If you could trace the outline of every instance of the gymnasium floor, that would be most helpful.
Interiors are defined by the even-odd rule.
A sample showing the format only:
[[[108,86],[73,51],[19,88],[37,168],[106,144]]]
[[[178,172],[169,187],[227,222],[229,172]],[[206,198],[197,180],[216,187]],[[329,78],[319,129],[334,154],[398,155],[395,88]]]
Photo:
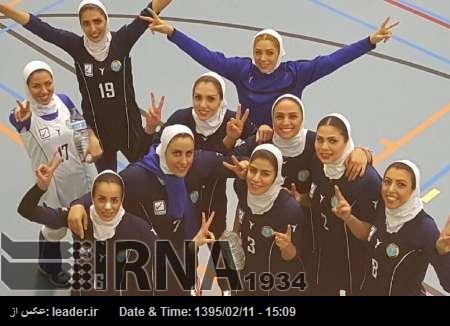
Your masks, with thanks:
[[[340,112],[348,117],[352,125],[353,138],[358,145],[373,148],[376,166],[381,173],[392,160],[406,158],[417,162],[422,172],[421,188],[426,210],[441,227],[450,213],[450,207],[445,198],[450,198],[450,136],[450,2],[437,0],[282,0],[274,4],[267,0],[174,0],[161,16],[211,49],[218,50],[230,56],[251,56],[251,39],[255,32],[263,28],[273,28],[283,34],[287,53],[285,60],[310,59],[318,55],[331,53],[339,47],[366,37],[388,16],[401,23],[394,31],[394,36],[388,43],[379,45],[374,52],[359,59],[307,88],[302,96],[306,107],[305,127],[312,129],[322,116],[330,112]],[[21,27],[0,16],[0,105],[4,108],[0,118],[0,144],[2,151],[0,162],[1,200],[3,211],[0,219],[2,268],[13,259],[6,252],[7,237],[13,240],[31,241],[37,238],[39,227],[19,217],[16,210],[21,197],[33,183],[29,160],[19,139],[8,122],[8,113],[17,99],[24,98],[23,67],[28,61],[37,59],[47,61],[54,70],[57,91],[67,93],[79,106],[80,98],[71,58],[58,48],[39,39]],[[205,70],[162,36],[146,32],[132,50],[133,70],[137,100],[142,109],[147,109],[150,91],[166,96],[164,120],[175,110],[189,106],[192,83]],[[46,21],[55,26],[81,33],[76,14],[79,0],[21,0],[13,1],[18,8],[42,15]],[[17,286],[31,283],[36,290],[9,290],[3,280],[0,284],[0,295],[67,295],[67,291],[56,290],[48,286],[46,280],[33,268],[25,268],[16,276]],[[112,31],[128,22],[146,5],[146,1],[121,1],[103,0],[108,9]],[[433,294],[443,293],[431,268],[425,280]],[[236,93],[232,84],[227,81],[227,98],[231,108],[237,106]],[[229,212],[234,211],[236,197],[230,192]],[[122,161],[119,167],[123,168],[126,162]]]

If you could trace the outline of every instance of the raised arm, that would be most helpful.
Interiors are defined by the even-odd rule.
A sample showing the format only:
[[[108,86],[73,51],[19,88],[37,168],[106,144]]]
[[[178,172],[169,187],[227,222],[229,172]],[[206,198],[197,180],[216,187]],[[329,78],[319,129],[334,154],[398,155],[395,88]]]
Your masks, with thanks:
[[[27,24],[30,20],[30,14],[26,12],[15,9],[12,5],[6,4],[0,4],[0,12],[6,16],[7,17],[22,25],[22,26]]]
[[[141,19],[139,17],[151,17],[151,12],[155,11],[159,14],[164,8],[170,4],[171,0],[154,0],[149,3],[131,23],[127,25],[125,25],[117,31],[117,35],[119,39],[121,46],[125,53],[128,53],[134,45],[143,34],[147,28],[147,24]]]
[[[352,44],[342,48],[329,55],[320,56],[306,63],[301,61],[297,62],[297,66],[299,77],[305,80],[306,84],[309,84],[333,72],[346,64],[351,62],[374,49],[376,45],[382,41],[386,42],[391,38],[392,34],[391,30],[400,23],[398,22],[391,24],[389,22],[389,18],[387,18],[381,25],[378,30],[371,34],[370,36]]]
[[[79,40],[79,36],[71,32],[55,28],[44,22],[39,18],[31,14],[14,9],[11,5],[0,5],[0,12],[11,18],[42,39],[55,45],[63,49],[71,55],[73,55],[73,52],[79,50],[79,44],[75,41]]]
[[[171,3],[172,0],[153,0],[152,3],[152,9],[158,14]]]
[[[33,222],[43,224],[55,229],[67,226],[67,211],[61,208],[57,209],[41,206],[37,206],[40,200],[47,190],[51,181],[54,172],[62,161],[61,156],[56,152],[51,162],[47,164],[41,164],[36,171],[36,176],[37,180],[35,185],[28,191],[22,199],[18,209],[18,213],[25,218]]]
[[[152,17],[141,16],[140,18],[148,23],[149,29],[153,32],[158,32],[164,34],[183,51],[200,64],[210,70],[215,72],[224,77],[232,81],[238,80],[240,72],[248,65],[251,66],[251,60],[249,59],[234,57],[227,58],[222,53],[212,51],[196,41],[190,38],[166,22],[160,19],[156,13],[152,11]]]

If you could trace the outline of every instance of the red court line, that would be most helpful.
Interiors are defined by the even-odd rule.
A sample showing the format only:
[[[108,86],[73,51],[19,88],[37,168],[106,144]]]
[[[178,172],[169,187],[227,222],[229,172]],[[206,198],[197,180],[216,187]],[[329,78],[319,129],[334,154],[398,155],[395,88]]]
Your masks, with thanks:
[[[438,19],[432,16],[425,13],[419,11],[406,5],[405,5],[394,0],[384,0],[384,1],[400,8],[411,13],[421,17],[435,23],[444,27],[450,29],[450,24],[449,24]]]

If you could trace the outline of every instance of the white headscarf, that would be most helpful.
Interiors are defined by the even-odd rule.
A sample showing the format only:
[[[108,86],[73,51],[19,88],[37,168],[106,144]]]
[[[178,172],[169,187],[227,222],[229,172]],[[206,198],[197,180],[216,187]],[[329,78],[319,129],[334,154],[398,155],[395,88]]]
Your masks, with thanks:
[[[174,137],[180,134],[188,134],[194,139],[193,133],[187,126],[176,124],[177,125],[172,125],[164,128],[160,140],[160,144],[156,148],[156,152],[159,157],[161,170],[162,170],[164,174],[170,175],[174,174],[167,165],[165,153],[169,144]]]
[[[209,72],[200,76],[199,79],[205,76],[211,77],[217,80],[220,84],[223,96],[222,103],[221,101],[220,106],[215,114],[207,120],[205,121],[200,120],[193,107],[192,111],[192,115],[194,119],[196,127],[196,132],[206,137],[207,137],[213,134],[218,130],[222,123],[224,119],[226,112],[228,108],[227,102],[225,99],[225,81],[221,76],[214,72]]]
[[[333,113],[326,116],[327,117],[335,117],[343,122],[347,130],[348,136],[348,140],[345,148],[344,149],[343,153],[340,158],[333,163],[328,164],[324,164],[324,172],[326,176],[330,179],[340,179],[344,175],[346,168],[345,161],[354,149],[354,143],[352,139],[351,132],[350,124],[348,120],[342,115],[337,113]]]
[[[303,153],[306,143],[306,139],[307,129],[304,128],[305,115],[303,102],[297,96],[290,94],[284,94],[276,99],[272,107],[272,120],[274,121],[275,108],[278,103],[287,98],[293,100],[299,105],[302,116],[302,123],[298,132],[295,136],[289,139],[284,139],[275,132],[273,135],[272,140],[273,144],[277,146],[281,150],[283,157],[296,157]]]
[[[47,115],[52,114],[58,111],[58,106],[62,104],[62,101],[54,93],[48,105],[43,105],[39,104],[32,96],[29,90],[27,82],[29,78],[32,74],[38,70],[43,70],[48,71],[53,79],[53,72],[49,65],[42,61],[30,61],[25,67],[23,71],[23,75],[25,83],[25,88],[28,100],[30,103],[30,108],[33,114],[35,114],[39,116],[43,116]]]
[[[270,35],[277,39],[277,40],[279,44],[279,54],[277,60],[277,62],[272,71],[266,73],[266,74],[270,74],[274,71],[280,66],[282,58],[286,55],[286,52],[283,45],[283,40],[280,34],[274,30],[272,29],[265,29],[259,32],[254,36],[252,44],[254,49],[256,38],[261,35],[266,34]],[[255,66],[256,64],[254,58],[255,57],[252,57],[252,61]]]
[[[82,0],[78,8],[78,14],[80,14],[81,9],[86,5],[94,5],[100,8],[104,13],[106,17],[107,22],[106,23],[106,30],[103,38],[98,42],[92,42],[85,34],[83,37],[84,46],[89,54],[94,57],[96,61],[102,62],[108,57],[112,36],[109,27],[109,19],[108,14],[105,7],[101,1],[97,0]]]
[[[104,220],[97,212],[94,205],[91,205],[90,210],[90,218],[93,224],[94,238],[101,241],[107,240],[114,237],[116,228],[122,219],[125,214],[125,210],[122,206],[122,204],[117,213],[112,219],[108,220]],[[124,187],[124,183],[120,175],[115,172],[111,170],[104,170],[95,177],[94,184],[98,177],[106,173],[115,175],[121,180],[122,184],[122,196],[121,200],[123,201],[125,188]],[[94,202],[93,194],[92,190],[92,199]]]
[[[247,203],[253,214],[264,214],[272,208],[275,201],[276,200],[284,182],[284,179],[282,175],[282,169],[283,159],[281,151],[276,147],[272,144],[263,144],[256,147],[252,153],[252,157],[258,150],[265,150],[270,152],[276,157],[277,163],[277,174],[272,185],[270,187],[264,194],[260,195],[254,195],[247,191]],[[250,162],[253,160],[250,158]]]
[[[399,207],[394,209],[385,208],[386,220],[386,228],[387,232],[392,234],[398,232],[402,228],[404,224],[415,218],[419,212],[423,209],[423,204],[420,197],[420,173],[418,168],[415,164],[410,161],[406,160],[401,160],[393,163],[402,163],[410,167],[413,171],[415,178],[416,186],[410,197],[406,203]]]

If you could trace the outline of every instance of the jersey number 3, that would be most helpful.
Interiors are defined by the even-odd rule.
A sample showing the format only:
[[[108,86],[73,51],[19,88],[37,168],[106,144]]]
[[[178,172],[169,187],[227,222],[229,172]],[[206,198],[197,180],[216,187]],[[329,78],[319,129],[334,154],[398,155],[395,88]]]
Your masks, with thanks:
[[[100,83],[99,86],[100,92],[102,99],[109,98],[113,98],[117,95],[115,95],[114,84],[111,82],[107,82],[105,83]]]

